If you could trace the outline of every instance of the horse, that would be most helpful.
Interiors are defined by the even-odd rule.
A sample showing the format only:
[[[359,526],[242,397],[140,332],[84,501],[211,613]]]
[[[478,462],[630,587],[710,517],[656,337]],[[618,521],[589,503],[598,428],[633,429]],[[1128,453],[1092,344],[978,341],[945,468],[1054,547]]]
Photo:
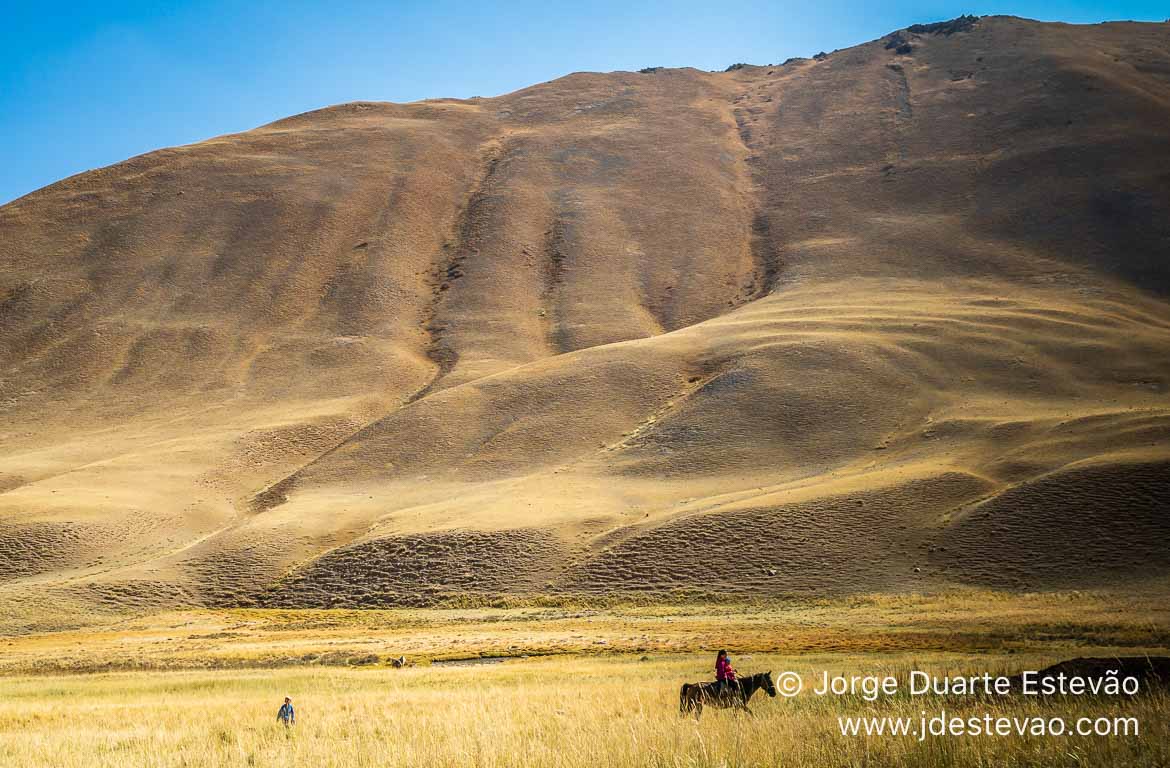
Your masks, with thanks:
[[[735,684],[727,685],[721,694],[717,692],[717,683],[683,683],[680,692],[680,714],[685,715],[693,711],[697,720],[701,715],[704,705],[708,705],[723,709],[740,709],[749,714],[753,714],[748,707],[748,703],[756,692],[762,689],[773,699],[777,694],[771,672],[765,672],[741,679]]]

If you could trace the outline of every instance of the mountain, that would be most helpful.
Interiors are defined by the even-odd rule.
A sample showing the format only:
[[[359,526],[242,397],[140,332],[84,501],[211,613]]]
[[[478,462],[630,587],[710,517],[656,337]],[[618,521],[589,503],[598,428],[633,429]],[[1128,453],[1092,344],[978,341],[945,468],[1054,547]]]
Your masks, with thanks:
[[[387,606],[511,595],[777,596],[985,587],[1035,589],[1139,585],[1170,576],[1170,23],[1048,24],[1007,17],[970,18],[916,27],[824,56],[713,73],[689,69],[576,74],[496,98],[344,104],[71,177],[0,208],[0,598],[18,624],[44,617],[186,605]]]

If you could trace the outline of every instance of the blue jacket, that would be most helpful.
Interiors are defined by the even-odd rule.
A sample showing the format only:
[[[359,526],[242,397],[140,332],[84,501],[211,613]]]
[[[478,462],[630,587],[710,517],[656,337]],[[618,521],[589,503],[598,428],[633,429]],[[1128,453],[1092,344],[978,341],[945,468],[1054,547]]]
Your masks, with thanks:
[[[282,705],[277,715],[277,719],[286,723],[295,723],[295,712],[293,706],[287,703]]]

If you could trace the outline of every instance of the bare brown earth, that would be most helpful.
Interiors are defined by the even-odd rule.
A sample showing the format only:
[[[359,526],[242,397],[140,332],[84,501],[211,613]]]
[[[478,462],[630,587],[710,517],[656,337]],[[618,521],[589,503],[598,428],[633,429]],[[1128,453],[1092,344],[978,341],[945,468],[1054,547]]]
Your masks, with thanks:
[[[963,32],[900,33],[910,52],[880,40],[815,59],[711,73],[688,69],[572,75],[497,98],[340,105],[75,176],[0,208],[0,598],[9,628],[76,622],[79,615],[201,605],[302,607],[428,605],[453,597],[605,594],[762,596],[941,589],[971,585],[1013,589],[1138,588],[1170,573],[1170,24],[1071,26],[988,16]]]

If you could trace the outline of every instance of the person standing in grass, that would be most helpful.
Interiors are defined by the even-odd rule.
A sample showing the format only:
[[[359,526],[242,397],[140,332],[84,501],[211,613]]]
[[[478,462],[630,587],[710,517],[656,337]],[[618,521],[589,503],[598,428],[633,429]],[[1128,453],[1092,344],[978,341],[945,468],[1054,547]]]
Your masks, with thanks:
[[[286,696],[283,704],[278,712],[277,718],[286,728],[295,724],[295,713],[291,697]]]

